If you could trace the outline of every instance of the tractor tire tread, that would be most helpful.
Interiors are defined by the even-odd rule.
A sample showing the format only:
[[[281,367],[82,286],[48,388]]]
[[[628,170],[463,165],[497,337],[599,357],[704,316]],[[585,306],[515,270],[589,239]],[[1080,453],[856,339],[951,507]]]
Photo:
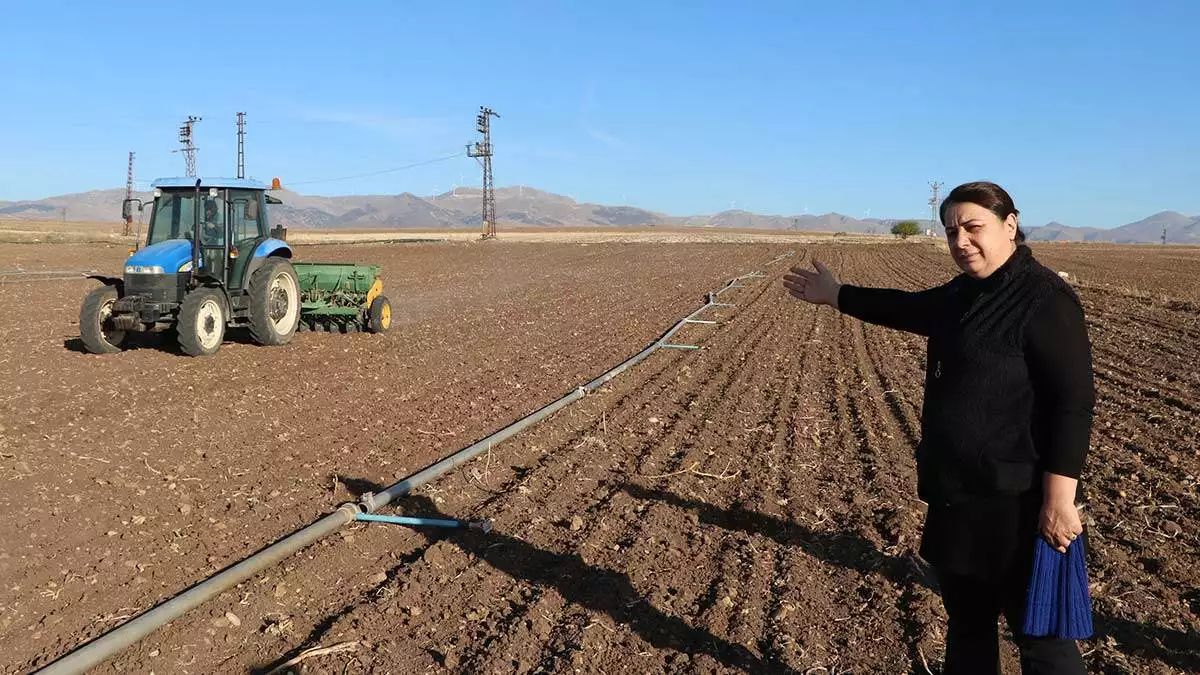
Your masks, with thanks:
[[[88,351],[95,354],[107,354],[118,353],[122,351],[121,345],[124,341],[126,336],[125,332],[115,332],[119,337],[116,344],[111,343],[105,337],[98,320],[100,311],[104,304],[108,302],[110,298],[115,299],[119,296],[117,287],[106,285],[92,290],[85,298],[81,307],[79,323],[81,340]]]
[[[366,329],[371,333],[376,334],[386,332],[390,327],[390,302],[386,296],[380,295],[373,300],[368,310],[368,316],[366,324]],[[388,318],[385,324],[384,311],[387,307]]]
[[[249,299],[249,331],[256,344],[267,346],[279,346],[289,343],[297,331],[300,318],[299,278],[291,264],[286,258],[274,257],[268,259],[253,275],[248,285]],[[296,291],[296,323],[287,333],[279,333],[275,329],[269,313],[269,298],[271,281],[279,268],[285,268],[287,273],[291,275]]]
[[[208,297],[216,297],[222,308],[223,315],[228,311],[221,293],[216,289],[204,287],[199,287],[190,292],[185,296],[180,308],[176,327],[180,349],[186,354],[192,356],[202,356],[214,354],[219,349],[220,343],[211,351],[206,351],[199,339],[196,322],[201,306]],[[227,320],[227,316],[222,316],[223,320]]]

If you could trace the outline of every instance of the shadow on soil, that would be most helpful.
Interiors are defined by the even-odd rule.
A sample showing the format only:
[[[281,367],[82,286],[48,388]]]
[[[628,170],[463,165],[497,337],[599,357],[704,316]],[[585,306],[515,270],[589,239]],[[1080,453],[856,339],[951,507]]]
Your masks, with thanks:
[[[913,558],[886,556],[872,543],[855,534],[843,532],[822,532],[768,515],[740,508],[728,509],[704,502],[685,498],[673,493],[644,487],[634,484],[627,484],[621,487],[629,495],[640,500],[660,502],[693,512],[701,523],[727,530],[768,537],[783,547],[798,548],[817,559],[841,567],[855,570],[864,575],[880,574],[901,588],[917,585],[936,591],[936,582],[927,568]],[[916,633],[916,617],[906,617],[902,620],[906,634]],[[917,643],[908,645],[910,661],[916,665],[921,657],[917,649]],[[914,673],[925,673],[914,666]]]
[[[305,650],[319,645],[325,636],[342,618],[361,606],[370,604],[376,596],[375,591],[389,583],[393,578],[407,567],[421,559],[428,547],[442,538],[449,530],[439,530],[428,533],[424,544],[396,558],[386,574],[388,578],[372,589],[361,594],[360,599],[351,602],[325,617],[315,625],[306,637],[294,648],[271,663],[250,668],[251,675],[263,675],[274,672],[283,664],[297,656]],[[335,478],[356,498],[368,492],[381,492],[387,487],[368,480],[339,475]],[[301,663],[278,672],[289,673],[300,673]]]
[[[351,477],[339,474],[335,474],[335,479],[343,485],[351,495],[357,499],[368,493],[378,493],[384,491],[387,487],[369,480]]]
[[[784,665],[763,660],[745,648],[690,625],[678,618],[664,614],[640,597],[626,574],[587,564],[580,556],[545,551],[522,540],[496,531],[486,534],[474,531],[428,529],[418,530],[426,539],[426,543],[387,573],[389,578],[420,558],[425,548],[442,539],[449,539],[463,550],[508,576],[556,591],[568,602],[606,615],[615,623],[625,625],[652,646],[694,655],[706,653],[725,666],[753,673],[795,673]],[[320,644],[321,639],[338,620],[364,602],[370,602],[368,593],[362,602],[352,603],[321,621],[297,647],[273,663],[250,671],[261,675],[310,647]],[[450,518],[454,516],[441,513],[430,499],[422,496],[409,496],[399,501],[400,511],[409,515],[436,518]],[[342,481],[351,491],[376,492],[385,488],[367,481],[342,477]]]
[[[145,349],[149,349],[176,355],[184,355],[179,347],[175,333],[166,331],[158,331],[142,333],[132,333],[128,335],[121,351],[133,351]],[[240,328],[228,328],[222,344],[257,345],[250,335],[248,329]],[[83,354],[90,354],[81,339],[77,337],[65,339],[63,345],[65,350]]]
[[[397,560],[387,573],[388,582],[422,557],[428,547],[446,538],[500,572],[536,585],[557,590],[567,602],[608,615],[615,623],[624,624],[653,647],[691,654],[708,654],[725,666],[753,673],[795,673],[782,664],[762,659],[740,645],[734,644],[665,614],[643,600],[625,574],[585,563],[578,555],[552,553],[505,534],[430,528],[417,530],[425,539],[424,543]],[[918,584],[937,591],[932,577],[904,560],[886,556],[867,541],[852,534],[819,532],[767,515],[741,509],[725,509],[670,493],[630,484],[622,488],[637,499],[659,501],[696,512],[701,522],[729,530],[764,535],[784,546],[796,546],[821,560],[867,574],[878,573],[898,584]],[[1095,621],[1097,637],[1112,635],[1125,653],[1192,672],[1200,671],[1200,636],[1097,614]],[[272,663],[250,670],[255,675],[265,674],[310,647],[317,646],[338,621],[358,607],[372,602],[373,593],[367,593],[321,620],[296,647]],[[436,518],[453,518],[440,512],[432,501],[422,496],[408,496],[396,503],[400,511],[409,515]],[[385,490],[386,486],[358,478],[339,476],[339,480],[354,496]]]
[[[1187,672],[1200,673],[1200,633],[1182,631],[1151,625],[1138,623],[1124,619],[1097,614],[1094,618],[1095,637],[1102,639],[1106,636],[1110,636],[1116,640],[1121,651],[1149,661],[1158,660],[1167,665]]]
[[[906,558],[890,557],[881,552],[870,542],[856,535],[843,532],[821,532],[771,516],[743,509],[726,509],[704,502],[687,499],[673,493],[627,484],[621,489],[637,499],[661,502],[695,512],[701,522],[727,530],[765,536],[784,546],[800,548],[813,557],[838,566],[856,570],[863,574],[881,574],[894,583],[902,586],[913,582],[936,591],[936,584],[925,571],[918,568]]]
[[[931,573],[919,572],[901,559],[886,556],[867,541],[853,534],[815,532],[803,526],[759,513],[742,509],[725,509],[703,502],[687,499],[672,493],[629,484],[622,488],[634,498],[658,501],[695,512],[701,522],[728,530],[766,536],[785,546],[794,546],[823,561],[867,574],[880,573],[896,584],[916,583],[939,593]],[[1097,613],[1094,617],[1095,639],[1110,636],[1116,639],[1122,652],[1150,661],[1156,660],[1185,672],[1200,672],[1200,635],[1147,624],[1142,624]]]
[[[182,354],[173,338],[169,340],[155,332],[150,334],[128,336],[122,347],[122,351],[131,351],[149,349],[173,353]],[[81,339],[77,337],[64,340],[63,347],[70,351],[83,354],[90,354]]]

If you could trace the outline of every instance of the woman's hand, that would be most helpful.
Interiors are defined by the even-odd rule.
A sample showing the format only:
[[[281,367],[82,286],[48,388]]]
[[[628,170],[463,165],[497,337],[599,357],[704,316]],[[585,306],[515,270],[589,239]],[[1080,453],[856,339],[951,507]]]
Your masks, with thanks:
[[[1082,533],[1083,529],[1078,509],[1074,503],[1077,479],[1046,472],[1043,504],[1039,520],[1040,535],[1052,546],[1061,553],[1065,553],[1069,545]]]
[[[813,265],[815,272],[797,266],[790,268],[789,273],[784,275],[783,284],[791,296],[810,303],[831,305],[834,309],[838,307],[838,296],[841,285],[831,271],[819,261],[814,260]]]

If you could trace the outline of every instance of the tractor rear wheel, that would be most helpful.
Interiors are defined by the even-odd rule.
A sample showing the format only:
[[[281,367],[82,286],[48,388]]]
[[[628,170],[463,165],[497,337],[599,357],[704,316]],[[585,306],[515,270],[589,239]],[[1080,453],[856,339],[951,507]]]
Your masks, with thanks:
[[[249,283],[249,304],[250,334],[259,345],[283,345],[289,343],[296,332],[300,317],[300,293],[298,276],[290,262],[283,258],[269,258],[261,268],[255,272]]]
[[[181,306],[177,323],[178,337],[181,350],[186,354],[193,356],[205,356],[215,354],[219,349],[224,337],[227,319],[224,299],[221,292],[214,288],[200,287],[187,294]]]
[[[373,300],[368,311],[368,317],[367,328],[372,333],[381,333],[386,331],[390,328],[391,322],[391,309],[389,300],[384,296],[380,295]]]
[[[97,354],[107,354],[120,352],[126,337],[126,332],[122,331],[107,329],[113,306],[119,297],[117,287],[105,285],[91,291],[85,298],[81,307],[79,323],[81,340],[89,352]]]

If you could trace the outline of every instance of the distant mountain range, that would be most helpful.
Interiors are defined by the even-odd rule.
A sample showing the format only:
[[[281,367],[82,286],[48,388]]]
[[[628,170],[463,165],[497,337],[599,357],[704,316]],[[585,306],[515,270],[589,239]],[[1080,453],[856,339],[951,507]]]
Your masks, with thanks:
[[[1138,221],[1110,229],[1105,229],[1090,227],[1070,227],[1054,221],[1042,227],[1030,228],[1026,235],[1032,240],[1055,241],[1109,241],[1117,243],[1160,243],[1165,233],[1167,243],[1190,244],[1200,244],[1200,216],[1189,216],[1173,211],[1164,211]]]
[[[733,209],[709,215],[674,216],[633,207],[578,203],[565,196],[526,187],[509,187],[496,189],[496,210],[498,222],[525,227],[605,227],[642,228],[659,226],[680,227],[794,230],[887,234],[897,219],[858,219],[839,214],[774,216]],[[284,190],[275,193],[284,203],[272,209],[272,224],[281,222],[290,228],[383,228],[412,229],[479,228],[481,190],[461,187],[454,191],[426,197],[405,193],[394,195],[357,195],[326,197],[300,194]],[[1167,243],[1200,244],[1200,218],[1166,210],[1139,221],[1110,229],[1067,226],[1053,221],[1045,226],[1026,228],[1029,239],[1043,241],[1109,241],[1117,243],[1160,243],[1165,227]],[[9,218],[98,222],[118,222],[124,189],[111,189],[64,195],[33,201],[0,201],[0,219]],[[931,221],[920,221],[927,228]]]

